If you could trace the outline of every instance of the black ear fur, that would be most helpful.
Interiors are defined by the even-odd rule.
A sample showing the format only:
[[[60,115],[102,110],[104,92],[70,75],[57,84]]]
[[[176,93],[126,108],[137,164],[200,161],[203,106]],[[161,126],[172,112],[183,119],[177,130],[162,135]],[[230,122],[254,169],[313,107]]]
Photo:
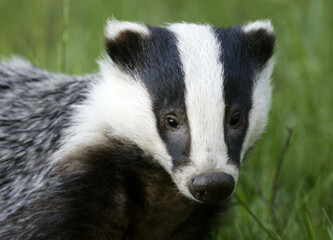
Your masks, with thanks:
[[[110,39],[106,39],[106,49],[108,54],[115,63],[125,68],[133,70],[134,66],[134,62],[142,50],[145,36],[137,32],[130,30],[123,30],[114,38]]]
[[[262,28],[257,29],[251,30],[245,33],[248,43],[248,45],[252,55],[252,57],[260,67],[264,66],[266,63],[272,56],[274,52],[275,42],[276,38],[274,32],[271,32],[266,29]]]

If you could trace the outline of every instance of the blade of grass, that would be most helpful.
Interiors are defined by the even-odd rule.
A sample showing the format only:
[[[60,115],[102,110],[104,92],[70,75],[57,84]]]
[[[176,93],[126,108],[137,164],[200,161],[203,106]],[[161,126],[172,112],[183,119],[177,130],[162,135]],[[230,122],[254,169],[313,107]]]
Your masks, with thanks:
[[[245,238],[243,232],[242,232],[240,227],[238,223],[237,225],[237,222],[235,222],[235,226],[237,233],[238,231],[238,235],[240,238],[240,240],[245,240]]]
[[[41,34],[42,36],[41,29],[42,29],[41,24],[43,22],[41,13],[43,8],[43,3],[39,0],[35,0],[34,3],[34,13],[35,11],[34,18],[34,24],[32,32],[32,36],[33,42],[37,43],[41,43]],[[34,50],[33,48],[33,62],[38,65],[39,64],[38,59],[40,59],[40,52],[39,48],[35,48]]]
[[[333,240],[333,227],[330,219],[328,215],[324,209],[323,207],[322,210],[324,212],[324,216],[325,215],[329,226],[327,227],[326,228],[328,234],[330,238],[330,240]]]
[[[58,67],[60,71],[65,72],[66,72],[66,53],[67,45],[69,34],[68,28],[69,22],[69,0],[63,0],[63,9],[62,14],[63,12],[62,26],[62,30],[61,43],[59,51],[59,62]]]
[[[249,214],[257,223],[262,230],[268,235],[270,239],[274,239],[275,240],[276,238],[269,229],[267,229],[264,225],[255,215],[245,203],[245,202],[242,201],[238,196],[239,195],[235,195],[237,200]]]
[[[275,232],[276,236],[278,240],[282,240],[281,239],[277,232]]]
[[[287,131],[287,136],[283,147],[279,156],[277,164],[274,178],[273,182],[272,197],[271,195],[270,205],[271,217],[274,228],[277,233],[279,230],[278,226],[278,222],[276,214],[277,192],[278,194],[279,186],[279,182],[278,180],[281,169],[285,155],[290,145],[290,140],[293,132],[293,128],[288,128]]]
[[[306,232],[308,239],[313,240],[315,239],[315,236],[312,225],[307,213],[308,211],[306,206],[306,202],[304,201],[302,196],[300,196],[301,206],[301,210],[303,223],[305,227]]]
[[[308,216],[307,212],[303,212],[303,219],[305,224],[308,237],[310,240],[314,240],[315,238],[315,237],[312,225]]]

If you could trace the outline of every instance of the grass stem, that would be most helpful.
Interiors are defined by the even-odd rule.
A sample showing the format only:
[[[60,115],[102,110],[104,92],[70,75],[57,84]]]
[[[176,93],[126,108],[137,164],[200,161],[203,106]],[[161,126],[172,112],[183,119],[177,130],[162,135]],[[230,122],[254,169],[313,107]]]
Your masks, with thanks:
[[[293,132],[293,128],[288,128],[287,131],[287,136],[285,142],[278,159],[275,173],[273,181],[273,186],[271,199],[270,204],[271,217],[274,228],[276,232],[279,232],[279,230],[276,213],[277,194],[280,186],[280,184],[278,180],[281,169],[285,156],[286,152],[290,145],[290,140]]]
[[[61,44],[59,52],[59,70],[63,72],[66,72],[66,53],[67,45],[69,34],[68,26],[69,24],[69,0],[63,0],[63,9],[62,13],[63,13],[62,25],[62,29]]]

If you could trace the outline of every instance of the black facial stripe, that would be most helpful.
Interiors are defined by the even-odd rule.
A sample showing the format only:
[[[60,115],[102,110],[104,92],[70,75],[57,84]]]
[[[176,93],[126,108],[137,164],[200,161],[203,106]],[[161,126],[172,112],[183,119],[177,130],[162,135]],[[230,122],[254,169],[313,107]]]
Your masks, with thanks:
[[[185,102],[185,90],[184,75],[182,70],[182,66],[177,46],[177,40],[174,34],[165,28],[147,26],[151,34],[147,36],[128,30],[121,32],[115,40],[108,41],[106,45],[109,54],[113,61],[130,74],[138,76],[148,90],[152,97],[153,103],[153,110],[157,121],[156,125],[160,135],[166,144],[169,154],[173,157],[174,168],[187,162],[190,150],[190,133],[186,115]],[[170,112],[185,119],[186,130],[181,136],[175,137],[167,132],[162,128],[163,124],[161,117]]]
[[[229,160],[239,166],[240,164],[240,155],[244,139],[248,128],[249,112],[252,106],[252,91],[254,80],[255,63],[248,48],[248,43],[244,34],[240,26],[234,28],[216,29],[217,37],[221,45],[222,50],[220,59],[224,68],[224,99],[226,107],[225,111],[224,132],[225,140],[228,150]],[[244,124],[242,128],[235,131],[227,128],[227,120],[236,108],[243,113],[243,118]]]
[[[150,27],[151,34],[149,47],[147,50],[148,55],[147,58],[149,59],[146,71],[142,71],[140,75],[142,79],[144,79],[147,88],[153,97],[153,108],[157,121],[157,127],[160,135],[166,144],[168,152],[172,156],[174,168],[187,162],[189,157],[190,147],[190,133],[189,126],[186,115],[185,98],[185,89],[184,74],[182,69],[182,65],[179,52],[177,46],[177,40],[174,33],[164,28],[158,27]],[[179,139],[170,139],[170,136],[167,136],[167,132],[161,127],[163,124],[160,116],[169,112],[170,111],[185,118],[186,131]]]

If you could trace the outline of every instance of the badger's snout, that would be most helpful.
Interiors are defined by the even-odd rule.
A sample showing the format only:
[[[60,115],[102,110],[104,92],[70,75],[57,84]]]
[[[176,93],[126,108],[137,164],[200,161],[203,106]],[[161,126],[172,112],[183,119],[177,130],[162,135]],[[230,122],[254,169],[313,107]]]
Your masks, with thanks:
[[[213,202],[222,201],[226,199],[230,196],[233,191],[235,187],[235,182],[232,176],[226,173],[222,172],[211,172],[209,173],[203,173],[196,176],[191,179],[189,186],[190,191],[193,196],[198,200],[204,202]]]

